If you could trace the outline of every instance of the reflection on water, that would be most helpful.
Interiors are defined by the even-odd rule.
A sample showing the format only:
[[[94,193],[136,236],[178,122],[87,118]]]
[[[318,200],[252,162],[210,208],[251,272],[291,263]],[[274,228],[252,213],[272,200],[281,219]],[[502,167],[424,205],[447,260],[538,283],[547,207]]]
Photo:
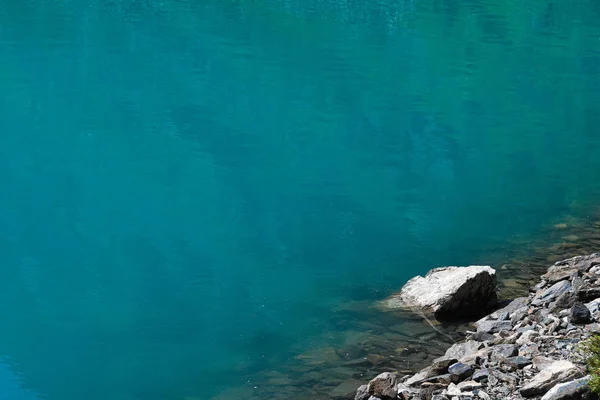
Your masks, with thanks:
[[[408,315],[384,316],[369,308],[412,277],[438,265],[484,263],[529,271],[548,261],[550,245],[553,258],[598,245],[591,236],[582,248],[544,228],[559,223],[567,216],[592,224],[590,208],[598,203],[600,56],[599,5],[590,0],[562,4],[539,0],[525,2],[387,1],[372,2],[324,1],[87,1],[24,0],[0,4],[0,193],[0,315],[8,329],[0,331],[0,351],[23,385],[47,399],[161,399],[210,398],[224,391],[241,397],[287,395],[337,396],[376,368],[413,368],[405,363],[379,359],[384,348],[408,356],[413,365],[429,357],[419,343],[437,341]],[[300,363],[303,359],[319,364],[319,371]],[[536,262],[510,261],[525,259],[532,253]],[[399,346],[401,336],[414,347]]]

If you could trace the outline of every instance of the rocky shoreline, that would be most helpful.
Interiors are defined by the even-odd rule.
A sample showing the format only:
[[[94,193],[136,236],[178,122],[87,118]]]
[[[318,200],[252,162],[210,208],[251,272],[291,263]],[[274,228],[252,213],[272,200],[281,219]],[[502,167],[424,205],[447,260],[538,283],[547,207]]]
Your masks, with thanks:
[[[528,296],[516,298],[475,322],[463,341],[452,345],[443,356],[434,359],[432,363],[415,374],[402,376],[394,372],[383,372],[357,390],[355,400],[425,399],[430,400],[503,399],[538,399],[547,400],[596,398],[587,388],[586,368],[579,344],[593,334],[600,332],[600,252],[584,256],[578,256],[557,262],[548,269],[538,284],[530,289]]]

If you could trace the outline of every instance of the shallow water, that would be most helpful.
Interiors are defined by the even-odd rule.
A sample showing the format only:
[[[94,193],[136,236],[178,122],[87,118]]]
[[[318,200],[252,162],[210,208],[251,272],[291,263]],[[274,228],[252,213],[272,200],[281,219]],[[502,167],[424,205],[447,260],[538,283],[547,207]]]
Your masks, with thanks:
[[[600,196],[598,173],[600,165],[600,2],[588,0],[565,3],[542,1],[402,1],[280,0],[134,1],[20,0],[0,4],[0,250],[0,314],[5,328],[0,331],[0,397],[14,399],[161,399],[210,398],[226,390],[230,398],[252,396],[256,377],[288,368],[290,361],[314,351],[323,359],[367,321],[368,305],[388,295],[411,277],[438,265],[480,263],[500,265],[521,250],[552,245],[549,227],[566,219],[586,220]],[[278,378],[297,397],[307,389],[298,379]],[[421,330],[406,316],[396,316],[401,334]],[[369,324],[395,326],[389,316],[373,316]]]

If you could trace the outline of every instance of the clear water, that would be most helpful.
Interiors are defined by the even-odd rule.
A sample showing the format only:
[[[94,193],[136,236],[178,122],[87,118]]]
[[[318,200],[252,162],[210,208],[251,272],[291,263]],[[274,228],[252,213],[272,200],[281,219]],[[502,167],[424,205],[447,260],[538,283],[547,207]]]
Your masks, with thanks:
[[[332,310],[351,300],[379,300],[413,276],[441,264],[467,264],[503,250],[514,235],[535,236],[560,215],[581,213],[598,201],[600,190],[600,2],[593,0],[558,2],[543,0],[384,0],[372,1],[322,0],[177,0],[149,1],[7,0],[0,3],[0,312],[3,327],[0,331],[0,398],[13,400],[184,399],[187,395],[208,399],[228,387],[243,384],[247,375],[263,369],[273,369],[299,351],[310,348],[322,332],[344,329],[331,324]]]

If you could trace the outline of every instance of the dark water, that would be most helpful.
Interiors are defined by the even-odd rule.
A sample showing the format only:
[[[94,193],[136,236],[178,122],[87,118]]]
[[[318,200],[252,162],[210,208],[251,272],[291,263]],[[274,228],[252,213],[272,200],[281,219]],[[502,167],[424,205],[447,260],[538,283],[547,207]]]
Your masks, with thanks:
[[[146,399],[208,399],[229,388],[249,386],[260,371],[280,371],[289,360],[341,336],[356,323],[351,313],[336,317],[345,306],[378,301],[413,276],[438,265],[483,262],[510,252],[521,244],[544,240],[545,228],[568,218],[585,219],[600,196],[600,2],[593,0],[556,1],[354,0],[177,0],[149,1],[7,0],[0,3],[0,313],[0,398],[13,400]],[[301,385],[292,379],[282,385],[302,392]]]

